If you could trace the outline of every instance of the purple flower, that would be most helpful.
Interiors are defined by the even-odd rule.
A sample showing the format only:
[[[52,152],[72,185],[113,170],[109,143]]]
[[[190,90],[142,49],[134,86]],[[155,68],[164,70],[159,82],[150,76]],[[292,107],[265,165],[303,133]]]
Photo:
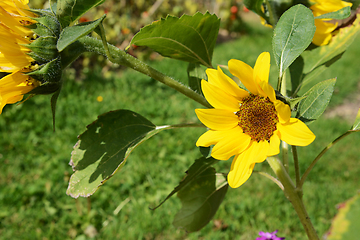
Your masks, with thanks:
[[[260,231],[259,234],[261,237],[256,238],[256,240],[282,240],[286,238],[284,237],[277,237],[276,234],[278,231],[278,230],[275,231],[271,233],[265,232]]]

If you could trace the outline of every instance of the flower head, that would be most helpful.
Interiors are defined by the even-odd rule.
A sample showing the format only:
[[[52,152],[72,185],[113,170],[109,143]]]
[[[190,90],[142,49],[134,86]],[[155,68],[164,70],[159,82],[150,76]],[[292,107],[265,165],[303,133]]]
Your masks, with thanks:
[[[26,27],[35,23],[32,17],[36,16],[29,11],[29,7],[27,6],[28,0],[4,0],[0,2],[0,71],[11,73],[0,79],[0,114],[5,105],[15,103],[22,100],[24,94],[29,92],[40,85],[40,82],[29,76],[26,73],[36,69],[38,65],[34,59],[27,54],[31,52],[25,45],[31,43],[37,37],[32,30]]]
[[[276,234],[278,231],[278,230],[275,231],[271,233],[267,232],[264,232],[260,231],[259,233],[260,237],[256,238],[256,240],[282,240],[286,238],[284,237],[277,237]]]
[[[330,22],[331,19],[315,19],[316,31],[313,38],[313,43],[318,46],[322,46],[328,44],[332,37],[333,32],[338,26],[337,22]],[[343,8],[348,6],[352,7],[352,3],[347,2],[339,0],[311,0],[315,4],[310,7],[311,11],[312,10],[315,17],[328,13],[337,11]]]
[[[206,73],[208,77],[208,81],[202,80],[201,84],[204,95],[207,100],[214,108],[212,109],[195,109],[196,113],[200,121],[210,129],[198,139],[196,145],[207,147],[211,145],[215,145],[211,153],[212,157],[219,160],[226,160],[233,156],[234,157],[228,177],[228,182],[231,187],[236,188],[243,184],[250,176],[256,163],[263,162],[268,156],[272,156],[279,153],[280,139],[291,145],[305,146],[311,143],[316,137],[303,122],[295,118],[291,118],[291,111],[289,106],[276,98],[274,89],[269,85],[268,81],[270,66],[270,53],[264,52],[258,57],[254,69],[242,61],[231,59],[228,64],[230,72],[238,78],[244,85],[248,91],[242,89],[229,77],[223,73],[221,69],[207,69]]]

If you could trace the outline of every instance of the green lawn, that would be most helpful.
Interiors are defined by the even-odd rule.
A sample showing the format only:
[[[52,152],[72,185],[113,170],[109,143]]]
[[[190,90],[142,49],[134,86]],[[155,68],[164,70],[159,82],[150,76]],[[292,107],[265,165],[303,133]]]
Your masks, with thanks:
[[[258,231],[270,231],[279,230],[279,236],[286,236],[286,239],[305,239],[302,227],[291,205],[277,186],[256,173],[239,189],[230,189],[215,218],[221,227],[216,227],[213,220],[199,232],[189,234],[172,226],[172,219],[181,206],[177,198],[173,197],[155,212],[149,209],[162,201],[184,176],[184,172],[200,154],[195,145],[197,139],[206,129],[179,129],[162,132],[140,146],[130,156],[124,168],[113,177],[89,199],[80,198],[75,200],[65,194],[72,169],[68,164],[71,152],[79,134],[102,113],[117,109],[129,109],[139,113],[157,125],[198,122],[194,110],[201,106],[161,84],[131,70],[127,70],[114,74],[105,74],[98,68],[93,71],[86,71],[84,80],[76,79],[72,70],[66,71],[66,80],[57,105],[56,132],[52,132],[52,121],[49,96],[37,96],[17,106],[6,106],[0,118],[0,162],[0,239],[91,239],[91,230],[96,229],[95,239],[231,239],[252,240],[256,238]],[[304,187],[304,198],[311,218],[319,234],[323,235],[329,228],[336,211],[336,204],[345,201],[356,193],[360,176],[358,147],[354,143],[360,142],[360,134],[353,134],[330,150],[313,170]],[[264,29],[220,45],[215,50],[213,63],[225,65],[230,58],[238,58],[252,65],[262,51],[271,51],[271,30]],[[335,93],[330,106],[338,105],[351,93],[357,91],[359,69],[355,60],[360,54],[359,37],[351,48],[319,81],[338,76]],[[341,119],[327,119],[323,117],[309,126],[317,136],[314,143],[306,148],[299,148],[300,166],[302,172],[322,148],[352,125]],[[154,67],[186,83],[186,63],[167,59],[149,62]],[[232,161],[223,161],[216,165],[218,171],[227,172]],[[256,164],[255,170],[270,171],[268,163]],[[271,79],[276,79],[275,61],[272,61]],[[103,96],[103,102],[96,102],[97,96]]]

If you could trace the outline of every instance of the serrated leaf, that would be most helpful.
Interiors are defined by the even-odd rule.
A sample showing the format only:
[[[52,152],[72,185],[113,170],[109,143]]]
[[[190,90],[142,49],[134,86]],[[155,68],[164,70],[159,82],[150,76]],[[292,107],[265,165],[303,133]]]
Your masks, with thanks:
[[[274,56],[280,72],[281,77],[285,71],[293,62],[310,44],[314,35],[316,29],[314,23],[314,17],[310,9],[300,4],[292,7],[283,14],[280,18],[274,30],[273,43],[272,42],[273,48]]]
[[[343,203],[340,204],[338,213],[333,220],[331,227],[326,239],[329,240],[343,240],[358,239],[360,235],[360,194],[357,195]]]
[[[351,130],[356,130],[354,131],[360,130],[360,108],[359,108],[356,118],[352,127]]]
[[[304,69],[304,73],[309,73],[320,66],[326,64],[328,67],[337,60],[338,60],[342,53],[349,47],[356,37],[360,29],[360,15],[356,15],[358,16],[352,25],[348,27],[342,28],[337,33],[332,39],[328,45],[320,47],[318,47],[308,51],[306,51],[301,55],[304,59],[305,64]],[[305,84],[305,78],[304,81]]]
[[[97,6],[106,1],[104,0],[58,0],[56,5],[57,9],[56,11],[57,17],[58,19],[61,24],[62,28],[64,28],[68,26],[72,23],[79,19],[82,15],[92,8]]]
[[[214,48],[219,30],[220,20],[216,15],[212,15],[208,13],[204,14],[198,12],[194,16],[184,15],[180,18],[172,16],[168,16],[164,19],[162,19],[142,28],[134,37],[131,41],[131,45],[144,46],[150,47],[150,48],[164,56],[193,63],[199,63],[207,67],[211,67],[211,62]]]
[[[201,80],[206,78],[205,70],[202,68],[200,64],[196,63],[189,63],[187,70],[189,85],[190,88],[196,92],[202,94],[201,84]]]
[[[176,193],[190,183],[199,175],[217,161],[213,158],[207,158],[203,157],[194,161],[196,162],[192,165],[190,167],[186,172],[187,174],[185,178],[180,182],[178,186],[174,188],[174,189],[159,205],[152,209],[154,210],[159,207],[167,200]]]
[[[325,110],[329,103],[334,90],[334,87],[336,82],[336,78],[330,79],[319,83],[314,86],[306,93],[303,95],[307,97],[300,103],[298,111],[297,117],[303,121],[308,123],[318,119]]]
[[[188,232],[192,232],[200,230],[203,227],[212,219],[221,203],[227,191],[228,187],[226,176],[216,173],[214,168],[210,167],[195,177],[192,181],[179,191],[177,195],[181,201],[182,207],[175,217],[173,223],[174,226],[184,228]]]
[[[71,159],[70,164],[73,168],[74,172],[71,177],[68,188],[66,193],[75,198],[80,196],[87,197],[91,195],[106,181],[117,171],[123,167],[129,155],[135,147],[158,132],[155,125],[137,113],[127,110],[117,110],[100,115],[97,120],[88,126],[86,131],[78,137],[79,141],[77,142],[71,155]]]
[[[103,15],[102,17],[96,20],[91,22],[87,22],[76,25],[75,26],[67,27],[62,31],[57,42],[57,48],[60,53],[63,50],[68,46],[76,41],[80,38],[86,35],[95,30],[98,26],[103,21],[106,16],[107,15]]]
[[[351,10],[350,6],[347,6],[337,11],[328,13],[315,17],[315,19],[335,19],[339,20],[344,19],[350,16],[351,14]]]

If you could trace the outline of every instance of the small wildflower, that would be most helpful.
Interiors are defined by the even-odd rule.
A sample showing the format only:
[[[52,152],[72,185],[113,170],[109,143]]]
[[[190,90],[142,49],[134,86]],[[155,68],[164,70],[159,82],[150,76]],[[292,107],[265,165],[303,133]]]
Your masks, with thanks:
[[[256,238],[256,240],[282,240],[286,238],[284,237],[277,237],[276,234],[278,231],[278,230],[275,231],[271,233],[267,232],[264,232],[260,231],[259,233],[260,237]]]
[[[102,96],[98,96],[97,99],[98,102],[102,102],[103,101],[103,97]]]

